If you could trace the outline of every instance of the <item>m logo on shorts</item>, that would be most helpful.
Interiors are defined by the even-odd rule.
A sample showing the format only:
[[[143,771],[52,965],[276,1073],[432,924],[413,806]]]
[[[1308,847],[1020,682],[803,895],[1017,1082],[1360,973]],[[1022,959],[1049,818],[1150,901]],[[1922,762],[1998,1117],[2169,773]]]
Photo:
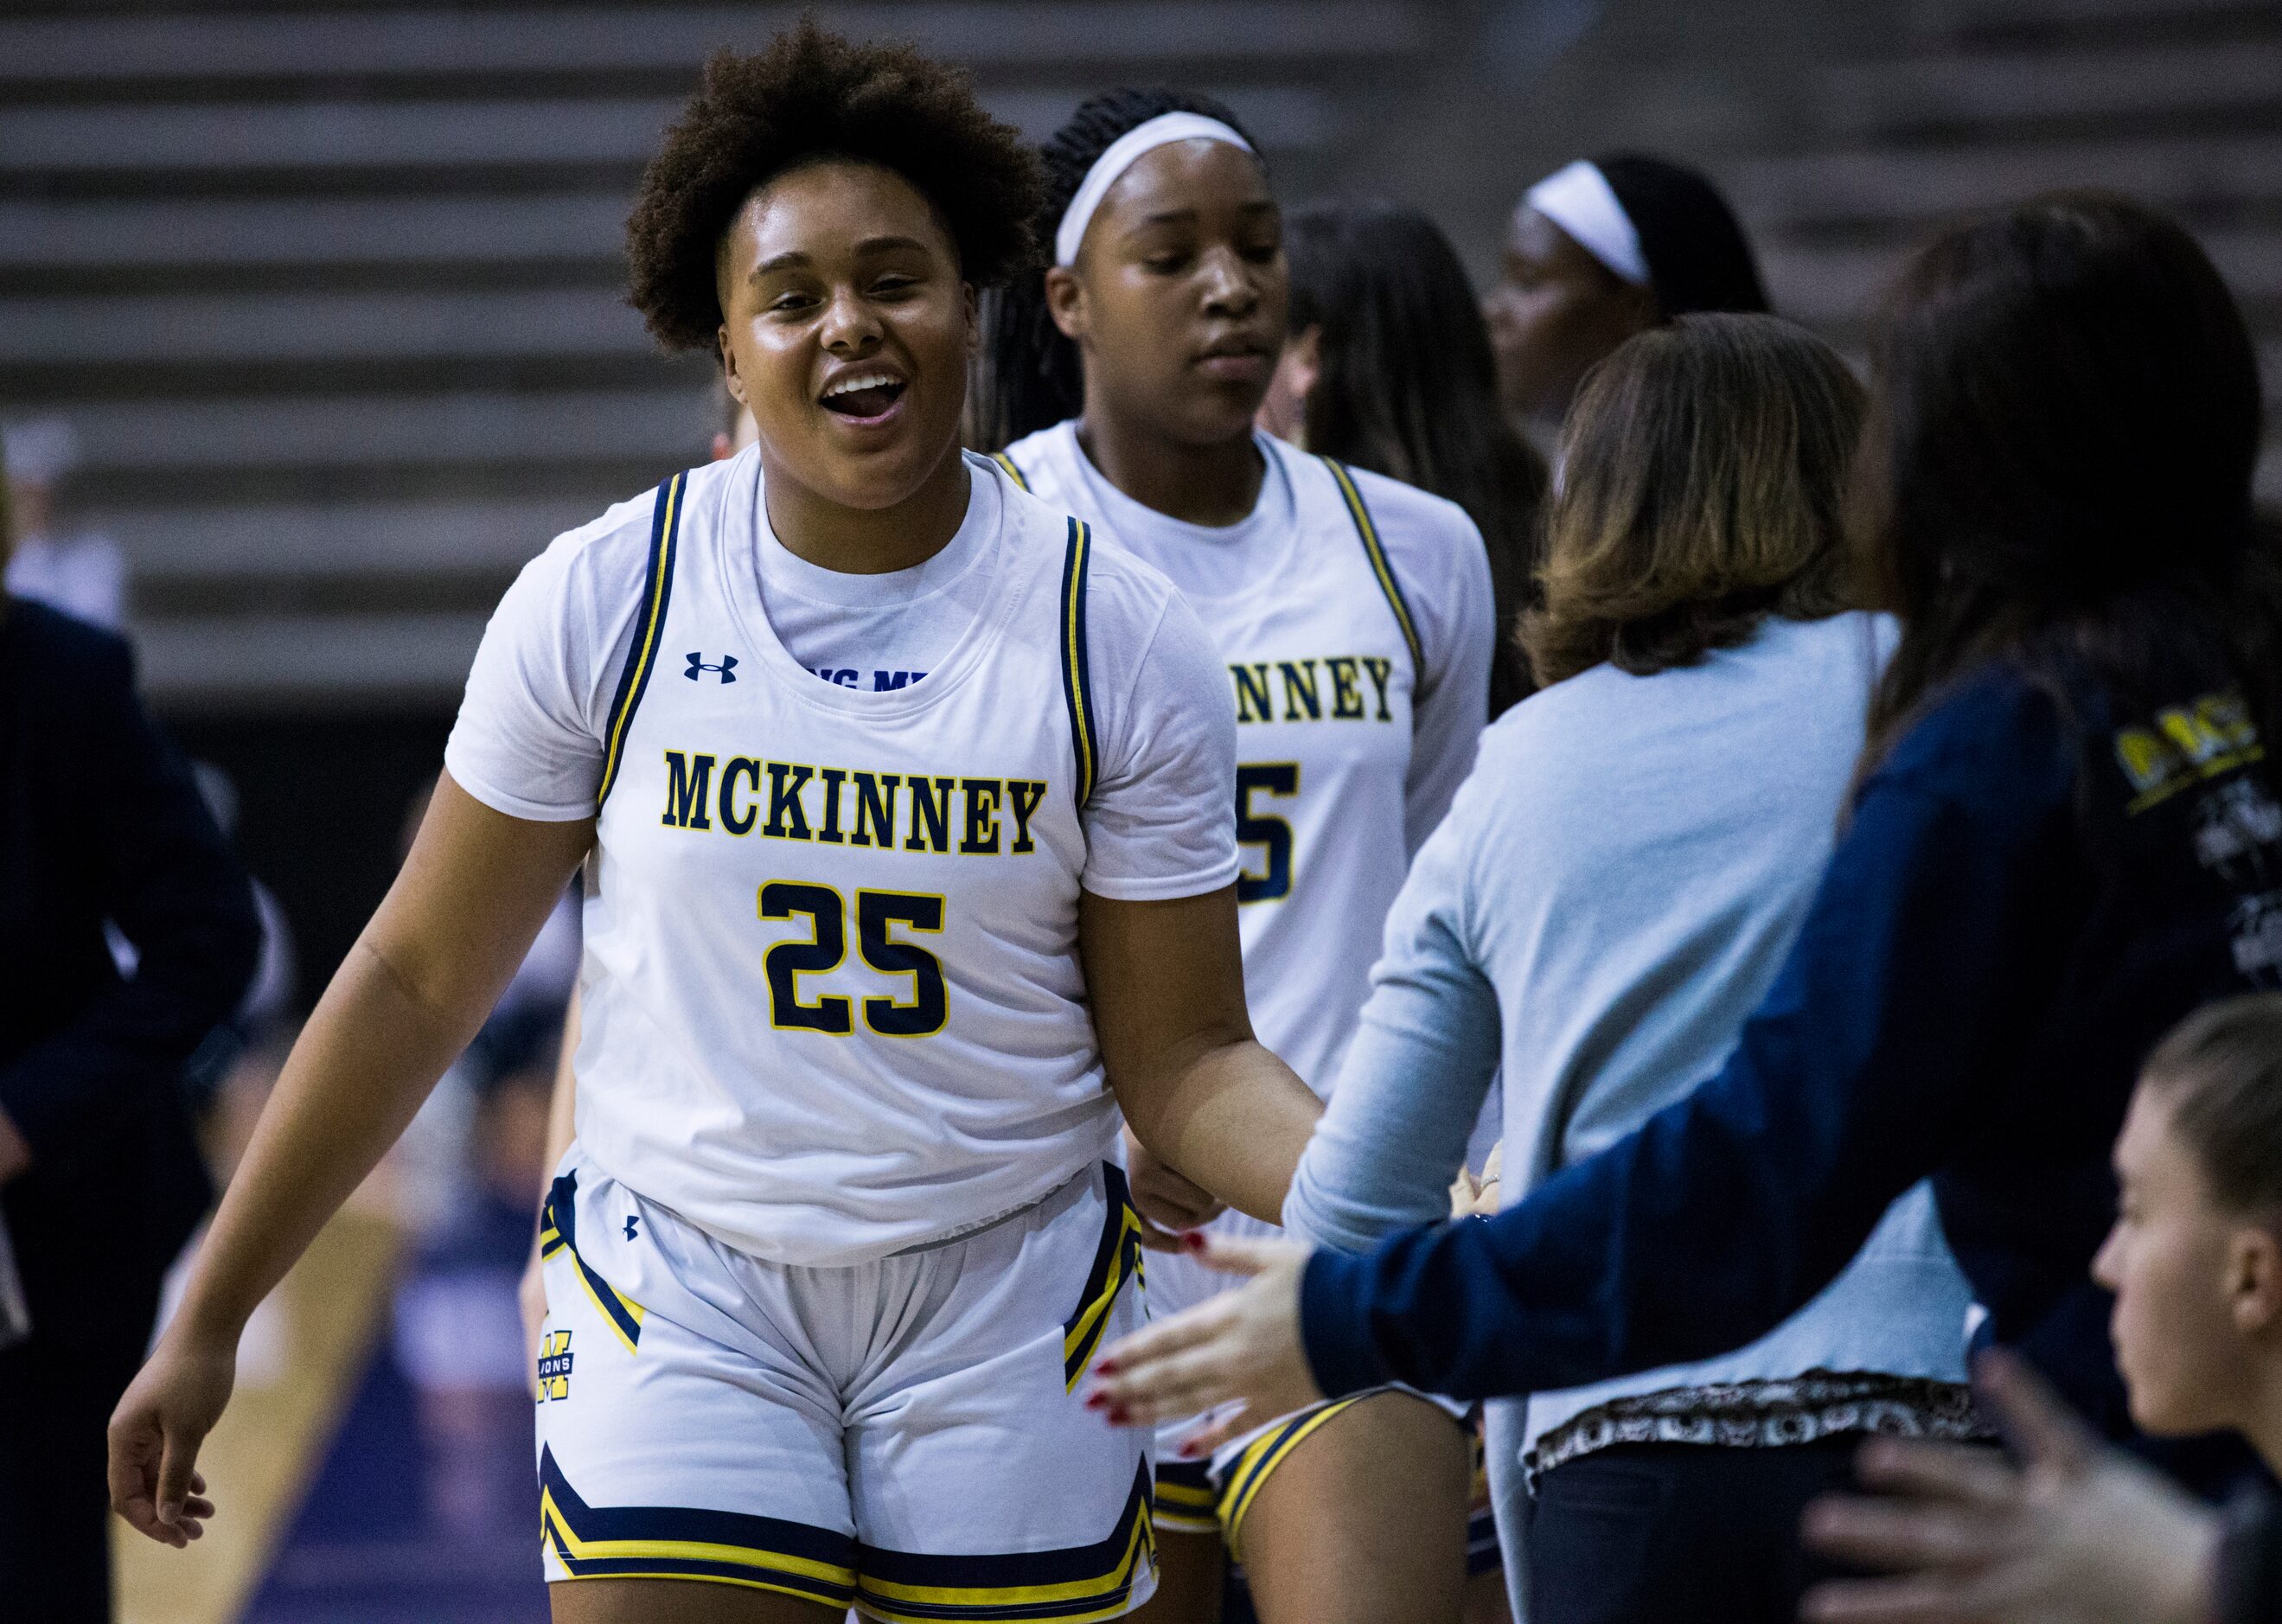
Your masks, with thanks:
[[[570,1347],[572,1333],[567,1329],[549,1333],[541,1340],[537,1364],[536,1395],[538,1402],[567,1399],[573,1361]]]

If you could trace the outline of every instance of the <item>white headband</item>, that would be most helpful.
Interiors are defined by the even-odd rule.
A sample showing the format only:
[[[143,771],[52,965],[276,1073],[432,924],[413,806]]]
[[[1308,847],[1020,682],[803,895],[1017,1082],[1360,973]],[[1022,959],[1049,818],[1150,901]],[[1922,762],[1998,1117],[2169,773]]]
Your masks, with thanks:
[[[1110,189],[1137,159],[1155,148],[1184,140],[1200,138],[1223,142],[1249,152],[1255,150],[1237,130],[1221,120],[1193,113],[1176,111],[1159,115],[1130,129],[1111,144],[1091,166],[1061,218],[1055,235],[1056,265],[1065,267],[1074,264],[1086,229]]]
[[[1634,285],[1648,285],[1652,280],[1636,229],[1601,170],[1591,162],[1575,161],[1533,185],[1525,195],[1523,205],[1547,217],[1618,276]]]

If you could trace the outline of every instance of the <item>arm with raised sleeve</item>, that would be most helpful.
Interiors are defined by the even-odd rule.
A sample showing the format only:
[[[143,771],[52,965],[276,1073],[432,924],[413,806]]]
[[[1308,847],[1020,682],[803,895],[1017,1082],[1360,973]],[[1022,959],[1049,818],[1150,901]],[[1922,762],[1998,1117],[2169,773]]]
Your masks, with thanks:
[[[1462,1396],[1551,1390],[1712,1356],[1748,1343],[1805,1303],[1845,1265],[1893,1198],[1938,1167],[1974,1113],[1998,1109],[2007,1056],[2060,959],[2054,939],[2075,912],[2076,845],[2066,831],[2072,774],[2047,726],[2001,781],[1962,799],[1881,777],[1864,794],[1780,977],[1720,1074],[1614,1146],[1566,1170],[1496,1217],[1406,1232],[1360,1258],[1318,1252],[1302,1289],[1303,1337],[1314,1376],[1328,1395],[1395,1379]]]
[[[1372,972],[1372,990],[1327,1107],[1300,1160],[1283,1214],[1285,1227],[1299,1238],[1345,1251],[1366,1251],[1391,1232],[1448,1216],[1449,1182],[1459,1167],[1498,1063],[1500,1018],[1495,994],[1465,946],[1470,843],[1467,796],[1463,796],[1417,857],[1388,918],[1381,959]]]

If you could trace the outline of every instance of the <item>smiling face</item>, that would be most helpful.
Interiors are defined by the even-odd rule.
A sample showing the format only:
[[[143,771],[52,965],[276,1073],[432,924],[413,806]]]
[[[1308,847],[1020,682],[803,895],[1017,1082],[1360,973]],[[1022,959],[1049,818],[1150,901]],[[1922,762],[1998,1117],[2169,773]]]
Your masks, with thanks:
[[[2187,1143],[2174,1131],[2165,1087],[2143,1084],[2137,1092],[2113,1156],[2120,1186],[2118,1217],[2093,1263],[2093,1278],[2115,1295],[2110,1333],[2137,1425],[2154,1434],[2182,1434],[2243,1426],[2252,1410],[2259,1356],[2282,1319],[2282,1282],[2276,1278],[2282,1249],[2266,1228],[2217,1205]]]
[[[1518,416],[1556,419],[1564,412],[1586,371],[1628,338],[1657,323],[1658,313],[1652,291],[1624,282],[1546,216],[1526,206],[1517,216],[1508,237],[1501,279],[1482,301],[1496,360],[1501,397],[1508,410]]]
[[[719,298],[724,315],[719,340],[728,389],[752,412],[765,473],[842,507],[865,510],[891,507],[910,499],[956,452],[969,354],[975,333],[974,291],[961,281],[956,246],[935,210],[908,181],[876,165],[834,159],[779,175],[748,198],[725,234],[718,257]]]
[[[1205,447],[1246,437],[1274,372],[1288,316],[1288,278],[1278,212],[1259,162],[1251,153],[1220,140],[1191,139],[1156,148],[1134,163],[1114,185],[1087,228],[1076,268],[1057,268],[1046,275],[1049,305],[1058,327],[1077,343],[1083,356],[1089,414],[1101,408],[1177,444]]]

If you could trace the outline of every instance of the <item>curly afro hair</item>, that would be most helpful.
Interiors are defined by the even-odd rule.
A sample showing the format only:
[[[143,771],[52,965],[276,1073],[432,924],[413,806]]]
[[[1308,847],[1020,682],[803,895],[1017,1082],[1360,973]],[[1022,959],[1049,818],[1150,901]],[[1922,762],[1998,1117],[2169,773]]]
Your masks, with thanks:
[[[642,314],[651,332],[671,349],[712,348],[721,320],[715,255],[725,231],[751,192],[781,173],[812,160],[842,158],[879,164],[903,176],[940,212],[959,250],[963,277],[977,286],[997,286],[1032,260],[1042,182],[1038,160],[1014,128],[996,120],[978,104],[964,73],[930,59],[908,44],[853,43],[806,19],[754,56],[722,51],[710,60],[699,89],[646,171],[627,229],[632,276],[628,302]]]

